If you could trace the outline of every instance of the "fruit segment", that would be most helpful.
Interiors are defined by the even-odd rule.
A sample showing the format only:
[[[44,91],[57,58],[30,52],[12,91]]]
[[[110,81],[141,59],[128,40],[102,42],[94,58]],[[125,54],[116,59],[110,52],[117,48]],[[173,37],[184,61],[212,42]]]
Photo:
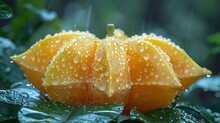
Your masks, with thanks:
[[[168,61],[169,57],[161,50],[154,45],[141,39],[135,38],[131,38],[126,41],[127,45],[127,54],[129,59],[130,73],[131,79],[133,83],[130,93],[129,97],[129,101],[127,105],[125,105],[125,112],[129,112],[131,108],[136,107],[138,111],[145,112],[156,108],[163,107],[167,106],[172,103],[173,100],[176,95],[179,88],[181,88],[181,85],[172,68],[172,66]]]
[[[126,52],[123,46],[120,46],[117,39],[112,37],[107,37],[106,39],[102,40],[95,53],[95,55],[92,72],[93,76],[91,80],[90,88],[89,89],[89,93],[90,103],[95,104],[104,104],[108,103],[112,104],[117,103],[126,103],[127,101],[130,88],[130,82],[129,75],[128,66],[126,58]]]
[[[43,83],[43,86],[48,94],[49,98],[55,101],[64,102],[70,104],[78,105],[85,104],[88,102],[88,81],[91,76],[91,63],[93,62],[95,49],[96,49],[97,43],[98,40],[96,39],[92,36],[79,36],[72,41],[65,45],[59,50],[57,54],[53,59],[48,67],[45,75],[45,79]]]
[[[152,34],[148,35],[144,34],[142,36],[146,41],[150,42],[160,48],[170,57],[170,61],[176,74],[180,81],[183,86],[179,91],[179,94],[183,92],[186,89],[195,81],[203,76],[212,74],[210,73],[212,72],[206,69],[207,68],[202,68],[187,55],[185,51],[178,46],[176,45],[168,39],[163,38]]]
[[[46,37],[35,44],[28,50],[25,52],[17,56],[12,56],[11,59],[12,60],[18,65],[19,65],[29,81],[39,90],[43,92],[45,92],[45,90],[42,86],[42,77],[43,77],[47,67],[52,59],[56,54],[59,49],[65,44],[69,42],[75,38],[80,35],[93,35],[86,32],[80,32],[78,31],[74,32],[70,31],[68,32],[64,32],[58,33],[52,36],[51,35],[47,35]]]

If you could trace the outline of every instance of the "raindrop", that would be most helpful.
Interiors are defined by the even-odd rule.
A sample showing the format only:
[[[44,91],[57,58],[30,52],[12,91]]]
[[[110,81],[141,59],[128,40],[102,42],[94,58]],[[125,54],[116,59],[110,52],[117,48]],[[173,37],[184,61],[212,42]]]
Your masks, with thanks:
[[[87,70],[87,66],[84,62],[81,67],[82,67],[82,70]]]
[[[26,57],[27,56],[22,56],[22,59],[25,59]]]
[[[47,35],[46,35],[45,39],[50,38],[52,36],[49,34]]]
[[[206,77],[211,77],[211,75],[207,75]]]
[[[73,63],[78,63],[79,61],[77,56],[75,56],[73,60],[75,62]]]
[[[139,75],[137,79],[135,80],[140,81],[141,81],[142,77]]]
[[[29,87],[33,84],[28,83],[28,84],[25,85]]]
[[[105,73],[105,76],[109,76],[109,72],[107,70]]]
[[[69,65],[69,69],[73,69],[73,66],[71,65]]]
[[[54,85],[55,86],[59,84],[59,82],[57,81],[53,81],[51,82],[53,86]]]
[[[105,84],[101,84],[103,85],[99,85],[99,89],[102,91],[104,91],[105,90],[107,85]]]
[[[62,59],[62,62],[66,61],[65,60],[64,56]]]
[[[145,55],[143,55],[144,60],[148,60],[149,59],[149,55],[147,54]]]
[[[144,52],[145,48],[144,50],[145,47],[144,46],[140,46],[139,48],[140,52]]]

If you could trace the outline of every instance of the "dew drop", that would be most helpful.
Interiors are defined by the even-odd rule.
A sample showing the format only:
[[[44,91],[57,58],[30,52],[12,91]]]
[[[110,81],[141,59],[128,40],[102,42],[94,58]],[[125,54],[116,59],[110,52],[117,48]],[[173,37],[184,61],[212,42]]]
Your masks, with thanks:
[[[149,59],[149,55],[147,54],[145,55],[143,55],[144,60],[148,60]]]
[[[140,46],[139,48],[140,52],[144,52],[145,48],[144,50],[144,46]]]
[[[59,84],[59,82],[57,81],[53,81],[51,82],[53,86],[54,85],[55,86]]]
[[[22,56],[22,59],[25,59],[26,57],[27,56]]]
[[[137,79],[135,80],[140,81],[141,81],[142,77],[139,75]]]
[[[107,85],[105,84],[101,84],[100,86],[99,84],[99,88],[102,92],[103,91],[105,90]]]
[[[73,60],[75,62],[73,63],[78,63],[79,61],[77,56],[75,56]]]
[[[73,66],[71,65],[69,65],[69,69],[73,69]]]
[[[105,76],[109,76],[109,72],[107,70],[105,73]]]
[[[25,98],[29,98],[29,95],[27,93],[23,92],[19,94],[21,95],[20,96],[24,97]]]
[[[211,75],[207,75],[206,77],[211,77]]]
[[[82,67],[82,70],[87,70],[87,66],[84,62],[81,67]]]

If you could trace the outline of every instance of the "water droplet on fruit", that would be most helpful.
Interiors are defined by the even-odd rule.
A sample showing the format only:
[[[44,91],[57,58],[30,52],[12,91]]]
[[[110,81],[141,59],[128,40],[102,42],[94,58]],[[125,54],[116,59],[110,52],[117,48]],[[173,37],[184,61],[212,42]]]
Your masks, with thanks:
[[[105,73],[105,76],[109,76],[109,72],[107,70]]]
[[[51,81],[52,85],[56,86],[60,83],[57,81],[52,81],[52,83]]]
[[[78,63],[79,61],[77,56],[75,56],[73,60],[75,62],[73,63]]]
[[[143,55],[144,60],[148,60],[149,59],[149,55],[148,54],[144,54],[146,55]]]
[[[87,70],[87,66],[84,62],[81,67],[82,67],[82,70]]]
[[[140,81],[141,81],[142,77],[139,75],[137,79],[135,80]]]
[[[140,52],[144,52],[145,48],[144,50],[145,47],[144,46],[140,46],[139,48]]]
[[[105,84],[101,84],[100,86],[99,84],[99,88],[102,92],[103,91],[106,89],[107,85]]]

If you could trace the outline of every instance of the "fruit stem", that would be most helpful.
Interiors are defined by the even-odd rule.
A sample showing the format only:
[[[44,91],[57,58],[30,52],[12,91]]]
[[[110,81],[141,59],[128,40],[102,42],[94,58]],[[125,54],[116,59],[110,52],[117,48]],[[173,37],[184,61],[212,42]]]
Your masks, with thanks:
[[[114,24],[107,24],[107,36],[114,36]]]

